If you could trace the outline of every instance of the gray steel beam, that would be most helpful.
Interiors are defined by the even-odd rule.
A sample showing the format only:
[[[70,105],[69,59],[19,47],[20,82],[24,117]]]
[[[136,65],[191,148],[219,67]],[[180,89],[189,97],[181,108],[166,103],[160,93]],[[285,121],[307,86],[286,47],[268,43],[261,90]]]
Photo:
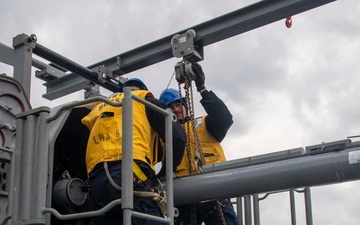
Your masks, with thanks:
[[[36,44],[34,50],[33,49],[34,54],[35,54],[54,63],[59,66],[64,68],[74,73],[82,76],[89,80],[95,82],[93,83],[97,83],[103,87],[113,91],[118,91],[119,87],[119,84],[115,84],[114,82],[107,82],[99,77],[99,73],[95,72],[88,68],[84,67],[69,59],[43,46],[37,43]],[[94,67],[89,67],[91,68],[102,67],[102,65],[101,65]],[[71,74],[71,76],[75,76],[73,75]]]
[[[12,48],[0,42],[0,62],[4,63],[11,66],[14,66],[15,59],[14,58],[15,54],[15,50]],[[45,70],[48,74],[52,74],[53,77],[58,78],[63,76],[66,75],[64,72],[57,69],[37,59],[33,58],[32,59],[32,66],[41,70]],[[46,78],[42,77],[38,78],[45,80],[46,82]]]
[[[56,85],[56,80],[48,82],[45,84],[46,88],[46,94],[43,95],[43,97],[49,100],[53,100],[75,92],[84,89],[89,91],[92,86],[91,82],[83,77],[76,74],[72,74],[74,75],[72,77],[66,76],[62,78],[60,78],[61,82],[61,87],[60,85]]]
[[[122,75],[155,64],[173,57],[172,52],[171,40],[174,35],[184,33],[190,29],[195,30],[196,34],[194,44],[202,48],[209,45],[274,22],[282,19],[329,3],[336,0],[264,0],[208,21],[183,30],[124,53],[115,56],[94,64],[86,68],[38,44],[34,49],[34,53],[71,71],[74,74],[68,74],[58,78],[57,84],[49,80],[47,85],[49,92],[44,98],[53,99],[69,93],[69,91],[63,91],[62,80],[68,80],[77,79],[76,83],[80,83],[78,77],[73,75],[79,75],[113,92],[117,92],[119,84],[114,84],[114,79],[103,79],[95,72],[90,69],[101,67],[105,67],[110,74],[109,77]],[[0,47],[0,61],[14,66],[14,54],[11,48],[1,44]],[[24,76],[29,71],[18,70],[17,68],[23,68],[16,63],[14,74],[25,87],[29,86],[29,77]],[[80,80],[81,86],[71,87],[70,92],[77,90],[85,84]],[[20,63],[26,62],[26,60],[20,60]],[[60,91],[56,86],[61,86]],[[15,54],[15,57],[20,57]]]
[[[9,65],[13,66],[14,62],[14,50],[8,46],[0,42],[0,62],[2,62]]]
[[[287,190],[302,187],[331,184],[356,180],[360,179],[360,163],[357,161],[360,154],[360,146],[359,143],[347,146],[344,150],[335,149],[331,152],[327,152],[319,154],[312,154],[308,153],[299,157],[241,167],[201,173],[189,176],[174,179],[174,197],[175,205],[179,205],[190,204],[206,200],[230,198],[235,197],[282,190]],[[354,161],[350,160],[354,157]]]
[[[95,68],[99,66],[103,66],[117,76],[132,72],[145,67],[155,64],[173,57],[172,51],[171,40],[174,35],[184,33],[190,29],[195,30],[196,34],[194,45],[203,47],[260,27],[282,19],[323,5],[331,2],[335,0],[268,0],[266,1],[260,1],[256,3],[208,21],[183,30],[129,51],[112,57],[87,67],[90,68]],[[82,71],[79,74],[114,92],[119,90],[111,81],[97,81],[95,74],[88,71]],[[65,76],[73,77],[73,74]],[[33,52],[37,52],[36,47]],[[57,85],[62,85],[59,81]]]
[[[35,76],[40,79],[46,81],[46,94],[43,95],[44,98],[51,100],[64,96],[83,89],[90,90],[94,85],[90,83],[89,79],[87,79],[83,76],[77,74],[73,74],[70,76],[63,71],[60,70],[37,59],[33,58],[28,54],[27,56],[32,63],[32,66],[40,70],[35,72]],[[30,67],[23,67],[27,69],[20,70],[23,66],[23,62],[26,62],[26,55],[20,62],[15,60],[15,52],[19,52],[4,44],[0,43],[0,62],[7,64],[14,67],[14,68],[18,68],[15,73],[16,80],[24,86],[27,96],[30,93],[29,86],[31,76],[23,73],[29,73]],[[17,54],[17,58],[21,57],[21,54]]]
[[[13,78],[17,80],[23,87],[27,96],[30,100],[31,78],[32,60],[32,56],[34,45],[34,44],[28,41],[28,36],[21,34],[13,38],[14,56],[13,62],[14,69]]]
[[[181,33],[185,33],[187,30],[192,29],[196,31],[195,45],[203,47],[260,27],[288,17],[323,5],[335,1],[333,0],[264,0],[240,9],[189,28],[167,36],[163,38],[137,48],[110,58],[92,65],[91,67],[102,65],[111,68],[117,68],[113,72],[120,75],[137,70],[162,61],[173,57],[172,52],[171,40],[174,35]]]

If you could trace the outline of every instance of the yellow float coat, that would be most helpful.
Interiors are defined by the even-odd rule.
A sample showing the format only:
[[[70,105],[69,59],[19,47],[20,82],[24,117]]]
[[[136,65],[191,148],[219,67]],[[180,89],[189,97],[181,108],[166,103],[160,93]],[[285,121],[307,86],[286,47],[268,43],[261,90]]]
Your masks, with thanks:
[[[89,114],[82,119],[82,123],[90,129],[90,134],[87,145],[86,158],[87,173],[89,174],[98,163],[103,162],[122,160],[122,106],[118,107],[114,107],[106,103],[100,103],[95,106]],[[144,104],[137,101],[133,100],[133,160],[140,160],[146,163],[154,170],[152,163],[152,158],[154,154],[151,151],[155,135],[155,131],[151,127],[148,121]],[[132,94],[144,99],[147,95],[153,97],[152,93],[144,90],[132,91]],[[109,97],[109,99],[114,102],[121,102],[124,97],[124,93],[116,93]]]

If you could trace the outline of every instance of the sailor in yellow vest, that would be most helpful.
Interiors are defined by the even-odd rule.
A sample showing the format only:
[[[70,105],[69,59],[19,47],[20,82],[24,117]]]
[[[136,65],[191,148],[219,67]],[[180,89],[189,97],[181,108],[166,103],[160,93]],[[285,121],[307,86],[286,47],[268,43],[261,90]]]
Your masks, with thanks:
[[[204,84],[205,76],[201,67],[198,63],[192,63],[192,69],[196,76],[195,83],[198,91],[202,97],[200,102],[204,108],[207,114],[196,119],[195,124],[196,129],[206,164],[212,164],[227,161],[223,149],[220,144],[233,122],[232,115],[225,104],[213,92],[206,89]],[[207,225],[217,225],[221,224],[236,225],[240,225],[232,205],[228,199],[219,201],[214,201],[185,206],[178,207],[179,215],[175,220],[175,224],[200,224],[203,222]],[[180,98],[179,90],[169,88],[162,91],[159,99],[167,105],[177,117],[182,124],[189,138],[187,144],[190,144],[190,155],[185,151],[181,162],[176,171],[176,176],[184,176],[199,172],[195,166],[195,148],[194,135],[192,129],[187,129],[190,125],[188,111],[186,107],[185,100]],[[195,212],[196,222],[192,221],[193,215],[192,207],[195,207]],[[190,165],[188,160],[191,160]]]
[[[121,191],[115,189],[116,185],[121,187],[122,131],[122,107],[114,107],[105,103],[98,103],[89,114],[82,119],[82,123],[87,126],[90,131],[86,153],[86,163],[90,186],[90,194],[97,207],[101,208],[110,202],[116,199],[121,199]],[[157,159],[163,159],[162,152],[158,152],[154,149],[155,137],[160,136],[163,140],[165,136],[165,116],[147,107],[143,104],[137,101],[133,100],[133,156],[134,160],[147,179],[143,181],[134,175],[134,191],[150,191],[154,184],[152,181],[156,180],[155,171],[153,165],[157,164]],[[139,79],[133,78],[127,80],[120,88],[120,92],[114,94],[109,97],[110,101],[121,102],[124,96],[122,92],[124,87],[132,86],[132,94],[142,98],[162,108],[166,108],[164,103],[153,97],[152,93],[148,91],[146,85]],[[186,135],[180,123],[178,122],[173,122],[173,140],[174,162],[174,172],[181,161],[177,157],[182,157],[186,140]],[[156,216],[163,216],[158,206],[152,198],[140,197],[134,196],[134,211],[142,212]],[[118,225],[123,223],[121,206],[117,206],[104,216],[96,218],[95,224]],[[155,225],[164,224],[152,220],[148,220],[132,217],[132,224],[143,225]],[[110,183],[111,178],[117,184],[115,185]],[[110,179],[106,174],[106,170],[110,173]]]

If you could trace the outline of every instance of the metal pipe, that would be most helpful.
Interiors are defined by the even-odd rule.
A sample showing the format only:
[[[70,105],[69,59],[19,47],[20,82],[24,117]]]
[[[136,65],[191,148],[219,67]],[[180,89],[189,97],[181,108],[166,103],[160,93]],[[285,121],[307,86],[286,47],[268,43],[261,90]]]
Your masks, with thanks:
[[[32,66],[41,70],[47,68],[48,66],[47,64],[35,58],[32,58]]]
[[[36,43],[34,48],[33,53],[41,57],[67,69],[75,73],[79,74],[92,80],[97,80],[98,76],[97,73],[73,61],[49,49],[45,47],[40,44]]]
[[[20,198],[22,203],[20,209],[19,208],[20,214],[20,219],[26,221],[31,219],[32,203],[34,200],[33,195],[35,182],[32,181],[35,176],[35,171],[34,166],[35,156],[34,152],[36,148],[36,142],[35,144],[36,136],[36,117],[33,115],[28,115],[26,119],[25,134],[24,138],[25,142],[23,148],[24,146],[24,151],[22,157],[22,163],[21,167],[22,175],[21,174]]]
[[[88,212],[86,212],[76,213],[63,215],[61,214],[56,210],[52,208],[42,208],[41,212],[45,214],[47,213],[51,213],[53,215],[57,218],[61,220],[69,220],[86,218],[99,216],[103,215],[110,210],[116,206],[121,205],[122,201],[122,199],[116,199],[106,205],[102,208],[101,209]]]
[[[48,124],[49,123],[55,120],[60,116],[63,111],[69,109],[77,107],[83,107],[93,105],[95,105],[100,102],[104,102],[112,106],[117,107],[122,105],[122,103],[117,103],[112,101],[107,98],[99,96],[96,96],[85,100],[72,102],[61,105],[52,116],[47,119]]]
[[[156,221],[168,224],[170,224],[170,218],[165,218],[161,217],[148,214],[135,211],[132,211],[132,214],[137,217],[140,218],[146,219],[149,220]]]
[[[254,194],[253,197],[253,202],[254,218],[254,225],[260,225],[260,216],[259,201],[259,196],[258,194]]]
[[[307,225],[313,225],[312,211],[311,198],[310,188],[308,187],[307,186],[304,190],[305,205],[306,215],[306,219]]]
[[[35,162],[36,170],[35,175],[32,180],[35,180],[34,201],[33,204],[35,204],[33,208],[35,219],[44,220],[45,224],[45,217],[41,212],[41,208],[45,207],[46,203],[46,194],[48,183],[47,179],[44,179],[44,177],[47,177],[48,163],[48,125],[46,121],[47,117],[48,118],[50,111],[44,111],[39,114],[38,123],[38,140],[36,152],[36,164]]]
[[[175,217],[173,186],[173,150],[172,129],[172,124],[174,117],[174,115],[169,107],[166,110],[167,114],[165,116],[165,128],[166,152],[166,190],[168,194],[167,197],[167,216],[170,220],[172,225],[174,224],[174,215]]]
[[[238,221],[239,221],[240,225],[243,225],[243,212],[242,201],[242,197],[237,197],[236,200],[236,209]]]
[[[244,207],[245,221],[245,225],[252,225],[252,221],[251,216],[252,212],[251,207],[251,200],[249,195],[245,195],[247,196],[244,196]]]
[[[37,43],[35,43],[35,48],[33,49],[33,53],[68,70],[72,72],[80,75],[112,91],[118,91],[119,87],[119,86],[111,82],[107,82],[103,83],[99,81],[98,73],[95,72],[90,69],[83,66],[57,53]]]
[[[293,189],[292,188],[289,192],[290,196],[290,202],[291,218],[291,223],[292,225],[296,225],[296,217],[295,204],[295,200],[294,193],[295,193]]]
[[[124,87],[124,97],[122,101],[123,106],[122,113],[122,194],[123,224],[131,224],[131,219],[133,207],[133,171],[132,167],[133,157],[133,110],[131,89],[128,87]]]
[[[196,203],[204,200],[229,198],[258,193],[264,193],[273,191],[284,190],[300,187],[330,184],[360,179],[360,175],[358,172],[360,169],[360,163],[349,163],[349,154],[355,154],[360,148],[358,147],[350,147],[344,150],[312,155],[305,155],[301,157],[249,166],[245,167],[202,173],[184,177],[176,178],[174,180],[175,205],[182,205]]]

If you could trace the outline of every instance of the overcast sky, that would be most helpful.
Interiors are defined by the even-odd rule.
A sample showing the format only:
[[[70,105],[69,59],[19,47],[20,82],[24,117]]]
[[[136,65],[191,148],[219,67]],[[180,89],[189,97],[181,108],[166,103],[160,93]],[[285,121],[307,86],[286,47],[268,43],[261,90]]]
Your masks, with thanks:
[[[349,136],[360,134],[359,114],[360,110],[360,66],[358,56],[360,48],[360,28],[359,24],[360,4],[359,0],[335,1],[334,2],[301,14],[293,16],[293,26],[287,29],[283,20],[271,24],[205,47],[205,60],[200,63],[206,75],[206,87],[216,93],[228,106],[234,117],[234,123],[222,144],[229,160],[344,139]],[[21,33],[37,35],[40,44],[82,65],[87,66],[143,45],[166,36],[251,4],[254,1],[210,1],[206,0],[188,1],[176,1],[84,0],[73,1],[69,0],[58,1],[36,0],[32,1],[12,0],[0,0],[0,42],[12,47],[12,38]],[[357,210],[360,204],[358,193],[360,181],[312,188],[313,222],[317,225],[360,225],[360,215]],[[140,77],[156,97],[167,87],[173,73],[175,63],[181,60],[174,58],[126,75],[126,77]],[[261,225],[282,225],[291,224],[288,193],[271,195],[267,200],[261,202]],[[83,98],[83,91],[52,101],[40,98],[45,93],[44,82],[32,76],[31,103],[33,107],[44,106],[54,106]],[[297,194],[297,214],[298,224],[305,224],[302,194]],[[12,77],[12,68],[0,62],[0,73],[4,72]],[[198,116],[204,113],[198,102],[194,112]],[[169,86],[177,88],[177,83],[173,78]],[[110,92],[103,91],[104,96]]]

